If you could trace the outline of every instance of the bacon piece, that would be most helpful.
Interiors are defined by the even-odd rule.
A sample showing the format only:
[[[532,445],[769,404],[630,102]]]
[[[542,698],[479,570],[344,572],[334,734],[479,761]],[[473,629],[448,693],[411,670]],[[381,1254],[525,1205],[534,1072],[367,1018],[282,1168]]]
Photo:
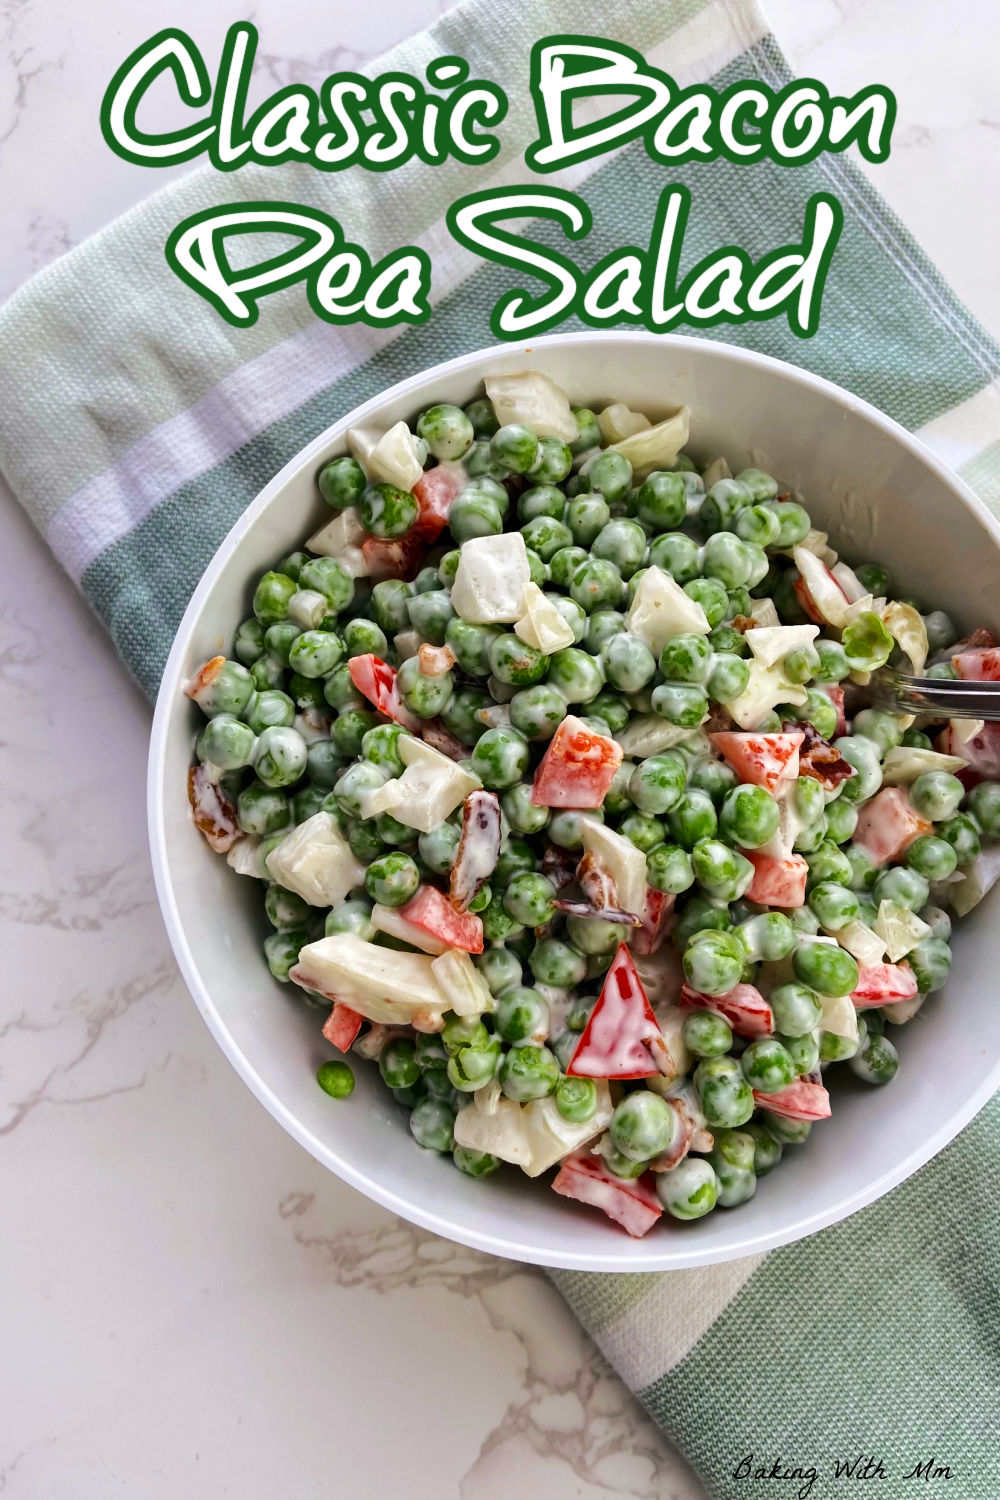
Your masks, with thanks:
[[[463,913],[493,873],[498,863],[501,845],[501,816],[499,799],[496,793],[479,789],[470,793],[464,800],[462,829],[459,847],[450,872],[450,901],[456,912]]]
[[[418,649],[419,668],[422,675],[433,677],[445,675],[455,664],[455,657],[450,647],[446,645],[438,647],[425,642]]]
[[[710,996],[697,991],[685,983],[676,1002],[681,1009],[711,1010],[724,1018],[736,1035],[751,1039],[769,1035],[774,1031],[774,1018],[770,1007],[755,986],[742,982],[722,996]]]
[[[409,582],[415,576],[425,553],[425,542],[415,532],[415,528],[411,527],[410,531],[400,538],[392,539],[382,539],[369,536],[362,543],[362,551],[368,570],[368,575],[372,582],[382,581],[390,578],[399,578]]]
[[[662,1214],[662,1208],[648,1173],[632,1181],[619,1179],[610,1174],[599,1157],[587,1151],[565,1158],[552,1185],[557,1193],[598,1208],[635,1238],[642,1237],[656,1222]]]
[[[798,752],[804,738],[802,730],[789,732],[760,734],[751,732],[726,731],[713,733],[710,737],[713,744],[743,781],[758,785],[773,793],[781,782],[794,780],[798,774]]]
[[[459,464],[443,463],[432,469],[426,471],[413,487],[412,492],[418,503],[418,514],[417,519],[407,536],[415,535],[426,545],[433,544],[447,524],[452,502],[469,481],[464,468]]]
[[[621,1080],[652,1076],[661,1071],[650,1050],[655,1047],[658,1055],[667,1049],[628,948],[623,943],[618,949],[608,971],[599,997],[566,1070],[567,1075]]]
[[[819,689],[829,698],[837,713],[837,720],[835,733],[837,737],[844,735],[847,729],[847,724],[845,710],[845,689],[837,684],[818,684]]]
[[[952,663],[960,679],[971,681],[1000,681],[1000,647],[981,647],[960,652],[952,656]]]
[[[665,1100],[677,1116],[680,1128],[673,1144],[649,1163],[649,1170],[653,1172],[668,1171],[680,1163],[689,1153],[693,1145],[696,1132],[695,1122],[680,1098],[672,1097]]]
[[[640,927],[643,919],[634,913],[624,911],[618,908],[606,906],[597,907],[584,900],[577,900],[562,898],[556,898],[553,903],[557,910],[565,914],[608,921],[615,924],[633,927]]]
[[[911,804],[905,790],[900,787],[886,787],[861,808],[853,843],[863,847],[877,867],[898,859],[918,835],[932,832],[932,824],[919,816]]]
[[[624,756],[622,746],[608,737],[590,730],[575,715],[567,715],[556,731],[535,774],[531,801],[536,806],[588,809],[600,808]]]
[[[204,765],[189,767],[187,779],[187,793],[194,823],[216,853],[226,853],[241,835],[236,809],[217,783],[213,781]]]
[[[803,1078],[774,1093],[766,1093],[754,1090],[754,1099],[757,1106],[785,1118],[801,1121],[813,1121],[829,1117],[831,1110],[828,1092],[820,1082]]]
[[[546,845],[541,862],[541,871],[555,886],[558,891],[574,884],[577,862],[571,853],[560,847],[550,843]]]
[[[799,774],[814,778],[828,791],[835,790],[840,783],[856,774],[855,769],[843,757],[815,728],[811,723],[805,723],[802,727],[804,738],[799,755]]]
[[[372,653],[352,657],[347,664],[354,687],[381,713],[414,732],[421,733],[421,721],[409,712],[400,701],[397,670]]]
[[[857,1009],[862,1010],[913,998],[918,992],[917,978],[908,964],[878,963],[860,967],[858,983],[851,996],[852,1001]]]
[[[335,1001],[331,1013],[323,1027],[322,1034],[330,1043],[343,1053],[347,1053],[356,1039],[364,1018],[342,1001]]]
[[[978,627],[967,636],[950,648],[950,654],[960,654],[967,651],[985,648],[992,648],[1000,645],[995,635],[987,627]]]
[[[426,743],[457,762],[466,758],[469,750],[437,718],[421,722],[420,733]]]
[[[470,953],[482,953],[484,946],[483,926],[479,915],[457,911],[448,899],[435,886],[421,885],[414,896],[398,910],[401,917],[448,946]]]
[[[631,946],[634,952],[641,956],[652,956],[658,951],[668,933],[676,899],[674,895],[658,891],[651,887],[647,887],[647,898],[641,926],[631,940]]]
[[[966,741],[961,741],[950,723],[939,737],[937,744],[942,753],[954,755],[966,761],[969,768],[968,772],[961,771],[957,774],[969,790],[982,779],[1000,780],[1000,723],[987,723],[979,733]]]
[[[592,851],[586,850],[582,856],[576,868],[576,879],[588,903],[594,907],[618,908],[618,898],[616,884],[611,874]]]
[[[805,891],[808,869],[807,861],[800,854],[774,855],[752,850],[743,850],[744,856],[750,860],[755,869],[754,878],[746,894],[748,899],[759,904],[789,909],[803,906],[805,901]]]
[[[187,696],[197,701],[200,693],[215,681],[226,662],[226,658],[221,655],[217,655],[204,663],[186,685],[183,690]]]

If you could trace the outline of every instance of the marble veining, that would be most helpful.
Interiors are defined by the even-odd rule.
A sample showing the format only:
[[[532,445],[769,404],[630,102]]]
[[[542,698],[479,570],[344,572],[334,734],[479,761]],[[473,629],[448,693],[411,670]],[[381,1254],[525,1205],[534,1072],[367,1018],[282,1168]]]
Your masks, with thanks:
[[[543,1274],[446,1243],[369,1203],[309,1159],[252,1099],[209,1036],[177,973],[156,908],[145,842],[144,779],[149,710],[119,667],[101,630],[5,490],[0,501],[0,1197],[7,1209],[0,1244],[0,1492],[6,1500],[74,1500],[85,1495],[220,1497],[320,1497],[497,1500],[544,1494],[547,1500],[698,1500],[703,1490],[593,1348]],[[796,68],[847,92],[873,79],[893,85],[901,103],[894,156],[871,176],[994,334],[1000,333],[1000,291],[990,278],[998,216],[995,68],[1000,16],[980,0],[945,18],[931,0],[771,0],[767,11]],[[0,0],[0,296],[165,180],[116,160],[100,143],[95,122],[102,90],[118,62],[164,18],[129,0],[97,0],[83,11],[66,0]],[[351,9],[258,1],[260,89],[362,63],[446,8],[446,0]],[[176,0],[168,15],[214,56],[233,10],[216,0]],[[940,205],[962,202],[963,234]]]

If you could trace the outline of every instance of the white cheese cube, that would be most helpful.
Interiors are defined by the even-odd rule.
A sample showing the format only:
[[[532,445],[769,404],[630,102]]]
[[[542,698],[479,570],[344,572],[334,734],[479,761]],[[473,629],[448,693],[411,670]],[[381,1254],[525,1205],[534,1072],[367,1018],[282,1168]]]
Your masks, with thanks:
[[[966,763],[959,757],[945,754],[937,751],[913,747],[897,746],[888,749],[883,762],[883,783],[887,785],[910,785],[923,773],[933,771],[958,772]]]
[[[236,874],[261,879],[265,877],[259,867],[257,856],[261,839],[250,836],[244,836],[237,839],[231,846],[226,857],[226,862]]]
[[[362,463],[373,482],[389,483],[407,491],[411,490],[423,473],[422,455],[416,437],[402,419],[385,432],[377,433],[370,429],[350,429],[347,435],[348,445],[355,457]]]
[[[648,417],[641,413],[633,411],[624,403],[613,403],[601,411],[598,418],[602,435],[606,444],[612,445],[636,433],[649,429],[652,425]]]
[[[267,856],[266,863],[269,874],[279,885],[294,892],[311,905],[328,907],[340,904],[351,890],[363,882],[366,867],[354,855],[331,813],[320,811],[295,828]]]
[[[949,888],[947,900],[958,916],[964,916],[976,906],[994,886],[1000,876],[1000,844],[983,845],[980,853],[972,859],[962,872],[963,878]]]
[[[405,942],[425,953],[435,957],[449,951],[446,944],[404,918],[397,909],[376,904],[371,911],[371,920],[376,930]]]
[[[495,536],[474,538],[461,545],[460,559],[451,591],[451,604],[458,615],[469,624],[512,623],[521,618],[525,586],[531,581],[525,542],[520,532],[510,532]]]
[[[855,958],[862,967],[875,965],[883,960],[887,944],[861,920],[854,920],[834,934],[839,944]]]
[[[874,926],[875,933],[884,941],[890,962],[895,963],[915,948],[919,942],[931,932],[931,927],[913,912],[900,904],[884,899],[880,903]]]
[[[646,856],[629,840],[593,818],[585,816],[578,820],[584,849],[598,861],[614,882],[618,907],[622,910],[641,915],[645,912],[647,891],[646,870]]]
[[[654,564],[643,573],[626,616],[626,630],[644,640],[658,658],[669,638],[686,633],[709,634],[710,628],[702,606],[684,592],[671,575]]]
[[[634,475],[641,475],[655,469],[666,469],[672,466],[688,441],[690,425],[690,407],[682,406],[667,419],[624,438],[611,446],[611,451],[617,451],[631,463]]]
[[[657,714],[637,716],[615,739],[622,747],[626,756],[635,759],[643,759],[678,745],[693,733],[691,729],[670,724]]]
[[[789,626],[754,627],[746,630],[745,637],[754,658],[767,667],[773,666],[793,651],[810,646],[819,633],[819,627],[813,624]]]
[[[456,763],[414,735],[403,735],[398,742],[399,752],[406,768],[401,777],[392,779],[365,795],[362,808],[365,818],[381,812],[390,812],[401,822],[422,832],[431,832],[449,817],[470,792],[481,786],[479,779],[463,769]]]
[[[483,977],[475,967],[469,954],[461,950],[445,948],[441,956],[434,959],[432,969],[442,992],[448,997],[452,1010],[459,1016],[477,1016],[493,1010],[494,1006],[492,994]]]
[[[340,561],[351,576],[356,578],[368,575],[369,566],[362,550],[362,544],[368,535],[355,508],[347,508],[337,514],[310,538],[306,544],[307,549],[315,554],[334,557]]]
[[[523,641],[538,650],[548,654],[572,645],[575,639],[573,631],[552,600],[548,598],[536,584],[530,582],[525,586],[522,604],[523,615],[514,623],[514,632]]]
[[[534,370],[509,374],[488,375],[484,381],[486,393],[493,406],[497,420],[501,426],[514,423],[526,426],[538,436],[556,438],[566,443],[574,441],[578,434],[577,424],[566,393],[546,375]]]
[[[293,974],[294,981],[333,1000],[341,999],[370,1020],[390,1025],[413,1025],[422,1030],[440,1030],[441,1018],[450,1005],[435,979],[430,955],[380,948],[351,933],[338,933],[304,946]]]
[[[741,730],[752,730],[778,703],[803,704],[807,701],[806,689],[788,681],[778,666],[767,667],[755,658],[750,664],[750,676],[744,691],[725,705]]]

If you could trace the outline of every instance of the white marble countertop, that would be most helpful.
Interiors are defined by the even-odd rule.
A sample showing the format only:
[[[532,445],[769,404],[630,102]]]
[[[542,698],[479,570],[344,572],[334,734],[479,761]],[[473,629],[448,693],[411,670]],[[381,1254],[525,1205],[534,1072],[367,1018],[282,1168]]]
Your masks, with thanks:
[[[145,845],[144,772],[149,715],[96,625],[6,493],[0,503],[0,1186],[6,1213],[0,1244],[0,1488],[5,1500],[180,1496],[190,1499],[405,1495],[410,1500],[642,1497],[694,1500],[703,1492],[588,1345],[554,1291],[535,1273],[449,1245],[397,1221],[321,1170],[260,1108],[211,1041],[175,970],[155,904]],[[900,108],[892,160],[870,174],[986,326],[1000,337],[1000,286],[994,274],[1000,218],[1000,113],[994,85],[1000,14],[988,0],[967,0],[945,12],[932,0],[771,0],[767,11],[796,68],[846,92],[873,80],[896,88]],[[0,295],[150,190],[150,175],[113,158],[97,135],[97,101],[114,68],[164,17],[130,0],[24,0],[0,8]],[[357,8],[262,0],[253,11],[274,83],[366,59],[431,19],[446,0]],[[166,19],[191,31],[209,56],[235,12],[220,0],[175,0]],[[336,41],[349,17],[352,43]]]

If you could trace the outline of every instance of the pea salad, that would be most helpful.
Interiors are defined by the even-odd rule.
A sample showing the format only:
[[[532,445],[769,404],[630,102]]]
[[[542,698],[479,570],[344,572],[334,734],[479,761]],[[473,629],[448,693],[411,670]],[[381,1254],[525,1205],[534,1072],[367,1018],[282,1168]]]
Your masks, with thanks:
[[[543,373],[495,374],[465,408],[439,403],[385,430],[356,429],[316,479],[329,519],[259,579],[229,656],[210,659],[186,687],[205,715],[187,788],[195,825],[237,873],[262,882],[270,973],[328,1011],[318,1085],[336,1100],[353,1092],[352,1056],[375,1061],[420,1147],[447,1155],[469,1177],[489,1177],[507,1163],[602,1212],[637,1237],[666,1214],[684,1222],[747,1202],[760,1179],[831,1114],[830,1073],[885,1086],[900,1067],[895,1035],[949,976],[951,917],[971,910],[1000,874],[1000,726],[916,720],[868,705],[865,687],[886,663],[936,677],[998,678],[1000,645],[983,629],[961,642],[947,614],[895,594],[889,574],[874,560],[848,566],[776,478],[753,467],[733,475],[723,458],[702,469],[687,454],[688,408],[655,423],[621,403],[580,409]]]

